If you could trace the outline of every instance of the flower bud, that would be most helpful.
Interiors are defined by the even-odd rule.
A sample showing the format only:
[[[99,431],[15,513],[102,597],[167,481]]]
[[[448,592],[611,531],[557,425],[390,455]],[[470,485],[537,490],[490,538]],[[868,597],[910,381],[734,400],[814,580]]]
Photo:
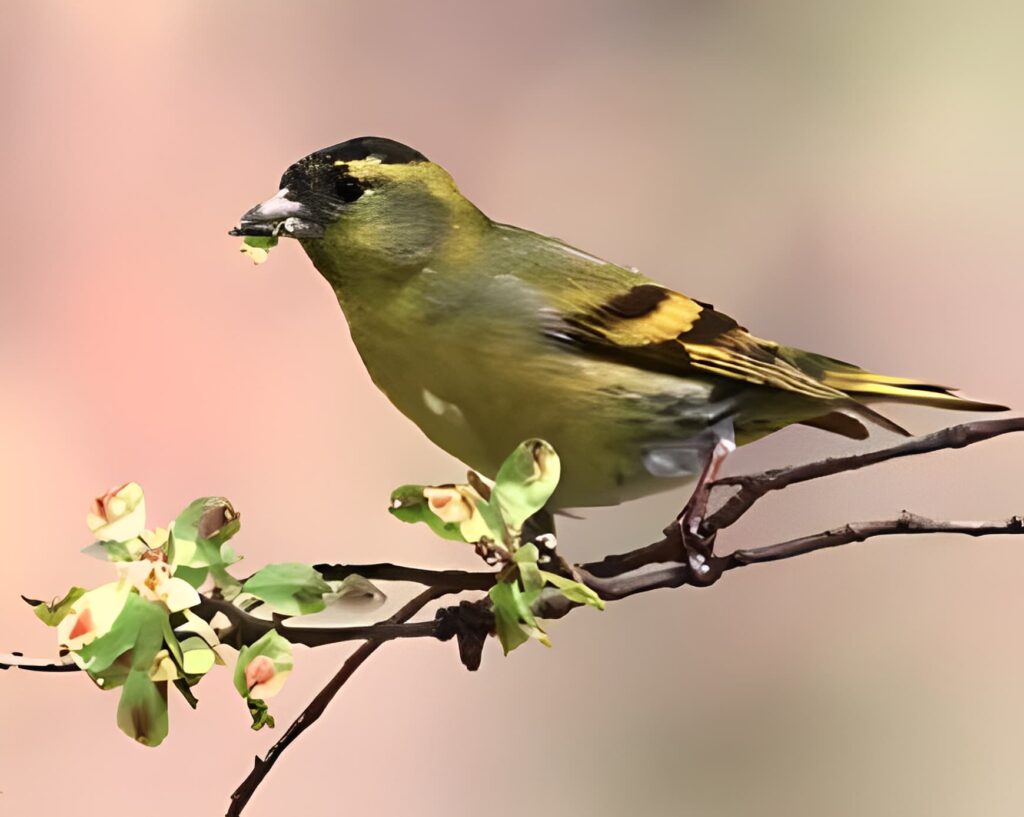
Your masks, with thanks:
[[[86,520],[88,526],[99,541],[126,542],[141,535],[145,527],[145,504],[143,490],[136,482],[129,482],[95,499]]]
[[[260,655],[253,658],[245,668],[245,682],[250,698],[262,700],[266,700],[277,694],[283,686],[291,670],[286,669],[280,669],[270,657],[265,655]]]

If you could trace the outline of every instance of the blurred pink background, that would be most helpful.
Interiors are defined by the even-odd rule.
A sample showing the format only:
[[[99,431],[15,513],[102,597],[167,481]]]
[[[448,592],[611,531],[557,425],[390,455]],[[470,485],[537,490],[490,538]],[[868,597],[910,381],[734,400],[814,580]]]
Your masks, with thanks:
[[[330,291],[295,245],[285,244],[255,269],[226,234],[242,211],[273,192],[282,169],[305,153],[358,134],[402,139],[443,164],[491,217],[555,235],[718,305],[760,334],[890,372],[954,383],[975,397],[1024,406],[1021,373],[1024,237],[1024,9],[1014,2],[571,2],[551,3],[149,2],[143,3],[5,2],[1,74],[4,258],[0,279],[0,516],[4,521],[0,649],[50,655],[54,638],[18,599],[106,582],[110,567],[82,556],[87,500],[126,479],[144,484],[153,524],[163,524],[196,495],[226,494],[244,513],[238,546],[252,566],[280,560],[380,561],[475,567],[465,550],[395,521],[384,510],[394,485],[459,479],[462,467],[431,446],[369,383]],[[248,814],[591,815],[1018,815],[1024,811],[1023,545],[1019,540],[889,539],[732,574],[710,591],[660,591],[553,624],[553,651],[530,644],[505,661],[492,643],[476,676],[462,670],[451,643],[390,644],[368,663],[318,725],[291,749],[249,806]],[[83,677],[0,672],[0,813],[21,816],[55,807],[81,814],[215,815],[275,733],[254,733],[225,670],[200,685],[198,713],[172,699],[170,738],[155,751],[136,746],[115,729],[116,696],[99,693]],[[756,545],[854,520],[891,516],[902,508],[957,519],[1021,513],[1024,439],[1007,438],[968,450],[901,462],[773,496],[722,544]],[[683,499],[665,495],[562,525],[562,549],[581,559],[652,540]],[[740,451],[729,467],[735,472],[835,453],[847,445],[803,428]],[[300,650],[295,674],[272,707],[283,727],[352,648]],[[920,432],[968,418],[926,409],[892,409],[891,416]]]

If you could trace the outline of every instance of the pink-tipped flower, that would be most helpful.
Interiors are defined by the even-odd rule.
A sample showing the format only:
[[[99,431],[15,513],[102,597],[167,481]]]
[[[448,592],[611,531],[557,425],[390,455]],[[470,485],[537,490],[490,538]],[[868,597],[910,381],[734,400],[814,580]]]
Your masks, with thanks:
[[[266,700],[277,694],[283,686],[291,670],[279,668],[271,658],[265,655],[260,655],[253,658],[245,668],[245,680],[250,699]]]
[[[129,482],[94,499],[86,520],[88,527],[99,541],[125,542],[140,536],[145,528],[145,504],[143,490],[136,482]]]
[[[61,648],[71,650],[72,654],[97,638],[109,632],[124,606],[130,587],[122,582],[114,582],[86,592],[72,604],[70,610],[57,626],[58,643]]]

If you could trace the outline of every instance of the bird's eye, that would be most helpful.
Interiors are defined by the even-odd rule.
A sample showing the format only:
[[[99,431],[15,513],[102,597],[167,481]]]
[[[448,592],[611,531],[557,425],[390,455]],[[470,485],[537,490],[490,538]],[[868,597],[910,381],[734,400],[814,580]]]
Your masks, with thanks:
[[[343,201],[347,203],[354,202],[362,196],[365,188],[355,179],[348,175],[342,175],[335,183],[335,191],[337,196]]]

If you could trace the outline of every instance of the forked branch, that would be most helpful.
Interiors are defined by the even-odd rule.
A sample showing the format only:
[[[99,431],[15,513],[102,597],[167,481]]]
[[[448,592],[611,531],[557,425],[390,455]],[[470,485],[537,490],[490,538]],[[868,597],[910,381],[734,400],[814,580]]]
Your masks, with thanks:
[[[722,557],[711,552],[710,582],[706,576],[696,577],[691,563],[685,558],[687,546],[678,521],[669,525],[660,541],[590,563],[575,566],[576,576],[607,600],[615,600],[656,589],[694,584],[707,586],[727,571],[752,564],[781,560],[884,535],[955,533],[976,536],[1024,533],[1024,520],[1019,516],[996,522],[937,521],[904,511],[895,520],[850,523],[828,531],[775,544],[736,550]],[[879,450],[750,475],[718,479],[709,489],[738,486],[740,490],[715,511],[702,519],[700,535],[713,546],[718,533],[738,521],[766,494],[795,484],[866,467],[901,457],[959,448],[998,436],[1024,430],[1024,417],[966,423]],[[359,566],[317,565],[327,578],[339,579],[353,572],[372,578],[414,581],[433,588],[433,598],[469,590],[485,590],[494,582],[496,574],[488,572],[431,571],[388,564]],[[486,599],[480,602],[442,609],[429,629],[421,624],[397,624],[393,619],[383,625],[380,634],[395,638],[395,627],[409,628],[408,636],[428,635],[446,640],[454,634],[453,620],[462,620],[470,630],[477,626],[476,638],[465,639],[477,645],[468,660],[463,647],[463,631],[458,632],[463,661],[472,669],[479,660],[479,647],[490,630]],[[233,795],[228,817],[237,817],[260,781],[294,736],[291,728]],[[370,640],[347,661],[328,687],[311,704],[317,717],[347,678],[381,644],[381,640]],[[551,618],[563,616],[577,606],[559,594],[544,594],[536,613]],[[308,726],[307,709],[296,722]],[[473,610],[472,618],[463,614]]]
[[[701,550],[700,572],[694,570],[692,532],[688,533],[678,519],[670,524],[659,541],[593,562],[568,566],[571,573],[608,602],[660,588],[713,584],[726,572],[753,564],[781,560],[886,535],[953,533],[973,536],[1024,535],[1024,518],[1015,515],[1003,521],[940,521],[904,511],[895,519],[849,523],[831,530],[778,543],[734,550],[721,556],[715,549],[718,534],[738,521],[765,495],[793,485],[909,456],[962,447],[1024,429],[1024,417],[967,423],[904,441],[887,448],[749,475],[722,478],[710,484],[679,516],[692,521],[695,501],[700,511],[696,532]],[[287,621],[260,619],[223,600],[206,596],[194,611],[207,620],[222,612],[232,623],[223,640],[236,646],[250,644],[273,628],[293,642],[315,647],[354,639],[364,641],[262,760],[257,757],[254,768],[232,796],[228,817],[237,817],[285,749],[325,711],[326,707],[362,663],[386,641],[401,638],[458,638],[461,658],[470,670],[479,665],[481,648],[494,627],[488,597],[441,608],[433,620],[409,622],[428,603],[453,594],[487,591],[499,579],[496,571],[431,570],[384,563],[365,565],[320,564],[315,568],[326,580],[340,580],[355,573],[368,579],[414,582],[428,588],[386,621],[370,626],[317,628],[288,626]],[[0,656],[0,670],[15,666],[30,670],[60,672],[78,669],[73,664],[26,658],[17,653]],[[559,593],[544,591],[533,612],[548,619],[564,616],[578,606]],[[709,514],[702,511],[710,493],[731,488],[735,492]]]

